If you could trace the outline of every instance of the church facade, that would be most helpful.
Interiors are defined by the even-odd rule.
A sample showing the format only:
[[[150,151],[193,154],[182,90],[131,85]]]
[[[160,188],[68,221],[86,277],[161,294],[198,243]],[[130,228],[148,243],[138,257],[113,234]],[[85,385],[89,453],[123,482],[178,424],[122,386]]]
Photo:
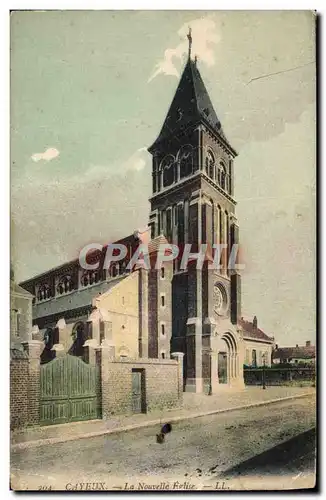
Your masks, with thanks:
[[[128,262],[143,238],[141,233],[119,240],[130,249],[124,260],[105,269],[103,265],[105,249],[97,253],[98,271],[86,271],[82,269],[78,260],[67,263],[24,282],[20,285],[34,296],[33,313],[34,336],[44,340],[43,362],[50,361],[59,349],[83,357],[85,347],[93,340],[95,348],[106,342],[112,345],[116,356],[129,356],[133,358],[170,358],[171,353],[180,353],[183,357],[183,389],[190,392],[217,391],[224,387],[243,388],[243,363],[257,365],[257,358],[270,365],[274,339],[258,329],[257,319],[251,323],[244,321],[241,315],[241,278],[237,270],[228,266],[231,248],[239,243],[239,228],[235,212],[236,204],[234,197],[234,160],[237,154],[225,135],[199,72],[196,60],[192,60],[189,49],[189,56],[168,113],[158,137],[148,150],[152,156],[152,194],[150,200],[151,208],[149,216],[149,254],[156,255],[161,244],[174,244],[181,250],[191,244],[191,253],[196,254],[203,244],[207,245],[207,253],[202,268],[197,268],[195,259],[191,260],[185,270],[180,265],[180,260],[165,262],[161,269],[127,269]],[[213,244],[224,245],[220,269],[211,269]]]

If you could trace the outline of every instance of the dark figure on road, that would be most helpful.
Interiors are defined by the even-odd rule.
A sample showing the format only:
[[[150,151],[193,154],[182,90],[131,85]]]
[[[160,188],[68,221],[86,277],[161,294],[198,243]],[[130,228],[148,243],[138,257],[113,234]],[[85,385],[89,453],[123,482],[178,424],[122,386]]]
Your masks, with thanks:
[[[160,433],[156,435],[156,439],[157,443],[163,443],[165,439],[165,435],[171,432],[172,428],[171,424],[169,423],[162,425],[162,427]]]

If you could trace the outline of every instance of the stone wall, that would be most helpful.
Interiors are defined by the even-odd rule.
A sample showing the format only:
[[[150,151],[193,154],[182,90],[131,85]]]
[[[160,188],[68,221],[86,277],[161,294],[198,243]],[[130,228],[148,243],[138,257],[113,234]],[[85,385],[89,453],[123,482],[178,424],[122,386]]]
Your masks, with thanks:
[[[144,377],[145,381],[143,394],[143,398],[145,405],[144,412],[181,406],[182,402],[182,362],[170,359],[149,359],[135,360],[127,358],[124,359],[110,358],[102,354],[102,412],[103,418],[108,418],[112,415],[117,414],[128,414],[132,413],[132,369],[144,370]]]

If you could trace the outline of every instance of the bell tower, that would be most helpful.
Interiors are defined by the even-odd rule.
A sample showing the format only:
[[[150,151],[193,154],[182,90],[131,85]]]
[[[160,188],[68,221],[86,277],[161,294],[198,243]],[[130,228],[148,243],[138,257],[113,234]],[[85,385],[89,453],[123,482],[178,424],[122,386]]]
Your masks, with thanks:
[[[228,257],[233,244],[238,242],[238,227],[235,213],[233,161],[237,154],[226,138],[197,66],[197,58],[191,59],[192,36],[188,31],[189,49],[187,61],[170,107],[158,137],[148,150],[153,156],[151,210],[149,220],[152,239],[162,234],[182,252],[185,244],[191,244],[191,253],[197,252],[201,244],[208,244],[208,255],[213,256],[213,244],[224,244],[226,249],[222,253],[220,269],[210,269],[208,258],[201,269],[196,269],[196,261],[191,261],[185,270],[180,269],[180,261],[175,261],[172,294],[172,351],[184,352],[185,391],[201,392],[209,385],[218,384],[217,364],[212,363],[211,352],[214,347],[213,338],[221,335],[222,328],[233,328],[241,314],[240,277],[233,269],[228,269]]]

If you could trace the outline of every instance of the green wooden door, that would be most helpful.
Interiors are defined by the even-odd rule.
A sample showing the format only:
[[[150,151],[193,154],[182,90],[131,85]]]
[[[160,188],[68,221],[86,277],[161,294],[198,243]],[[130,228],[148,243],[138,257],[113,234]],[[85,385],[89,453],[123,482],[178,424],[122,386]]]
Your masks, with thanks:
[[[132,372],[132,409],[133,413],[141,413],[142,411],[142,371],[140,370],[133,369]]]
[[[99,367],[95,366],[89,365],[78,358],[67,354],[66,356],[57,358],[47,364],[41,365],[40,382],[40,421],[42,425],[56,424],[68,422],[100,418],[100,397],[99,390],[100,386],[99,371]]]

